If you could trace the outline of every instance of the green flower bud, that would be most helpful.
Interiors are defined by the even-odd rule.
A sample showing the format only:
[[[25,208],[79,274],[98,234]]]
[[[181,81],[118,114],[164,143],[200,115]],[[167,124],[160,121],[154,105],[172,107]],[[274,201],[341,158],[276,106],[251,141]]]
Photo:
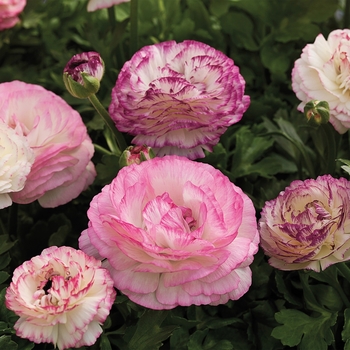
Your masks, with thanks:
[[[119,162],[120,168],[133,164],[140,164],[141,162],[149,160],[155,157],[155,155],[151,147],[148,147],[144,145],[145,146],[130,146],[125,149],[122,154],[119,160]]]
[[[304,114],[307,119],[307,122],[311,124],[311,125],[318,126],[322,124],[325,124],[329,122],[330,115],[328,102],[324,101],[322,101],[312,100],[307,103],[304,108]]]

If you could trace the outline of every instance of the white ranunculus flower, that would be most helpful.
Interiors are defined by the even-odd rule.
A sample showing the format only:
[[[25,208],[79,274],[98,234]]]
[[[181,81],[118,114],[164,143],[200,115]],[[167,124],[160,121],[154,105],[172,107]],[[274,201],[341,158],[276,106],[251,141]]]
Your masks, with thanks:
[[[329,102],[330,112],[330,122],[339,133],[345,133],[350,127],[350,29],[344,29],[331,32],[326,40],[322,34],[318,35],[314,43],[306,45],[301,56],[295,63],[292,73],[292,88],[301,102],[297,108],[302,112],[306,103],[311,100],[321,100]]]
[[[0,209],[10,206],[12,203],[9,193],[19,191],[23,189],[28,174],[34,161],[34,153],[28,144],[27,140],[24,136],[17,134],[15,130],[8,126],[6,123],[0,122]]]

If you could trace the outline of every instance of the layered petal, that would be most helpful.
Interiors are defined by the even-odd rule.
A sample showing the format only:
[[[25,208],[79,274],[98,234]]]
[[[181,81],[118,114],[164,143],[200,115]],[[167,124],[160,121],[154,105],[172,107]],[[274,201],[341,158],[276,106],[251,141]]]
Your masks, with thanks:
[[[79,240],[80,248],[84,251],[106,259],[106,266],[110,272],[116,287],[135,302],[152,309],[171,309],[178,305],[182,306],[218,303],[222,300],[237,299],[249,289],[251,279],[249,267],[258,248],[259,236],[257,231],[254,207],[251,201],[238,187],[233,184],[219,171],[207,164],[195,162],[183,157],[173,156],[166,156],[162,158],[158,157],[122,168],[111,184],[104,187],[101,193],[94,197],[88,210],[89,226],[82,234]],[[242,269],[242,273],[232,273]]]
[[[109,111],[119,130],[134,135],[133,143],[140,146],[145,144],[153,148],[157,155],[176,154],[193,159],[204,157],[203,149],[211,151],[213,146],[217,144],[220,137],[230,125],[238,122],[250,104],[249,96],[244,95],[245,82],[233,60],[222,53],[207,45],[199,42],[187,40],[181,43],[170,41],[144,47],[133,56],[130,61],[126,62],[119,74],[118,79],[112,93],[112,99]]]

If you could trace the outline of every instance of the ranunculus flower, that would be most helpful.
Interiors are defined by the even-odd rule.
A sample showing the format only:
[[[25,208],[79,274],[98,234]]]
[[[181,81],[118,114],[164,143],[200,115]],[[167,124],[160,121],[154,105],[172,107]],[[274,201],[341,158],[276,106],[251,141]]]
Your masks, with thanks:
[[[87,7],[87,11],[90,12],[97,11],[95,10],[106,8],[113,7],[111,6],[117,5],[124,2],[128,2],[131,0],[90,0]]]
[[[104,73],[104,63],[98,52],[85,52],[83,53],[74,55],[69,61],[63,71],[63,80],[67,89],[74,97],[81,98],[86,98],[99,91],[100,83]]]
[[[344,29],[331,32],[326,40],[322,34],[319,34],[313,44],[308,44],[303,50],[301,57],[295,63],[292,73],[292,86],[294,91],[301,102],[297,108],[302,112],[306,103],[311,100],[328,101],[330,109],[330,122],[339,133],[345,133],[350,127],[350,29]]]
[[[101,326],[109,314],[116,295],[111,277],[107,270],[101,267],[101,262],[81,251],[68,247],[53,247],[44,250],[41,254],[24,263],[14,270],[12,281],[6,292],[6,307],[13,311],[20,317],[14,325],[18,337],[26,338],[36,343],[53,343],[59,350],[87,345],[93,345],[102,332]]]
[[[203,149],[210,150],[218,143],[220,137],[230,125],[238,122],[250,104],[250,98],[244,94],[245,82],[233,60],[229,58],[221,52],[203,43],[188,40],[181,43],[170,41],[144,47],[133,56],[130,61],[125,63],[119,75],[115,86],[112,91],[112,99],[109,109],[111,116],[119,130],[137,136],[131,141],[137,145],[146,144],[152,148],[159,157],[167,154],[177,154],[193,159],[205,156]]]
[[[226,303],[229,299],[236,300],[246,293],[251,284],[251,271],[249,267],[258,248],[259,238],[253,204],[249,198],[223,174],[208,164],[196,162],[177,156],[165,156],[122,168],[111,184],[104,187],[101,193],[94,197],[88,210],[89,226],[82,234],[79,240],[80,248],[89,254],[108,259],[106,266],[110,271],[115,287],[135,302],[151,309],[170,309],[180,305],[185,306],[207,304],[215,305]]]
[[[26,4],[26,0],[0,0],[0,31],[3,30],[10,28],[16,25],[16,24],[19,20],[18,16],[23,10]]]
[[[344,178],[336,179],[327,174],[318,178],[303,181],[297,180],[292,182],[276,199],[266,202],[259,221],[259,229],[261,237],[261,245],[265,252],[270,257],[269,262],[272,266],[282,270],[310,269],[318,272],[335,263],[350,260],[350,182]]]
[[[17,81],[0,84],[0,119],[26,137],[30,147],[34,150],[35,160],[27,179],[24,188],[18,192],[11,193],[12,200],[17,203],[30,203],[38,199],[39,203],[44,207],[55,207],[68,202],[75,198],[93,182],[96,174],[94,166],[91,161],[94,151],[93,145],[88,135],[87,130],[79,114],[74,110],[60,97],[40,86]]]
[[[16,192],[22,190],[34,160],[34,154],[29,146],[26,138],[22,135],[17,134],[15,130],[10,127],[4,122],[0,121],[0,209],[10,206],[12,202],[10,195],[11,192]]]

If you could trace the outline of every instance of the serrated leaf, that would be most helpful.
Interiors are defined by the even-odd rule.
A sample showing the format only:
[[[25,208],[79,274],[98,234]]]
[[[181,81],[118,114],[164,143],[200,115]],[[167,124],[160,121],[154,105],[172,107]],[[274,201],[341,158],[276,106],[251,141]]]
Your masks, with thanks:
[[[283,345],[292,346],[296,346],[300,344],[300,349],[312,349],[327,350],[329,345],[331,344],[334,338],[331,328],[336,322],[337,318],[337,313],[329,313],[325,312],[317,317],[311,317],[298,310],[289,309],[285,309],[276,313],[275,317],[277,322],[284,324],[274,328],[271,334],[275,339],[280,339]]]

